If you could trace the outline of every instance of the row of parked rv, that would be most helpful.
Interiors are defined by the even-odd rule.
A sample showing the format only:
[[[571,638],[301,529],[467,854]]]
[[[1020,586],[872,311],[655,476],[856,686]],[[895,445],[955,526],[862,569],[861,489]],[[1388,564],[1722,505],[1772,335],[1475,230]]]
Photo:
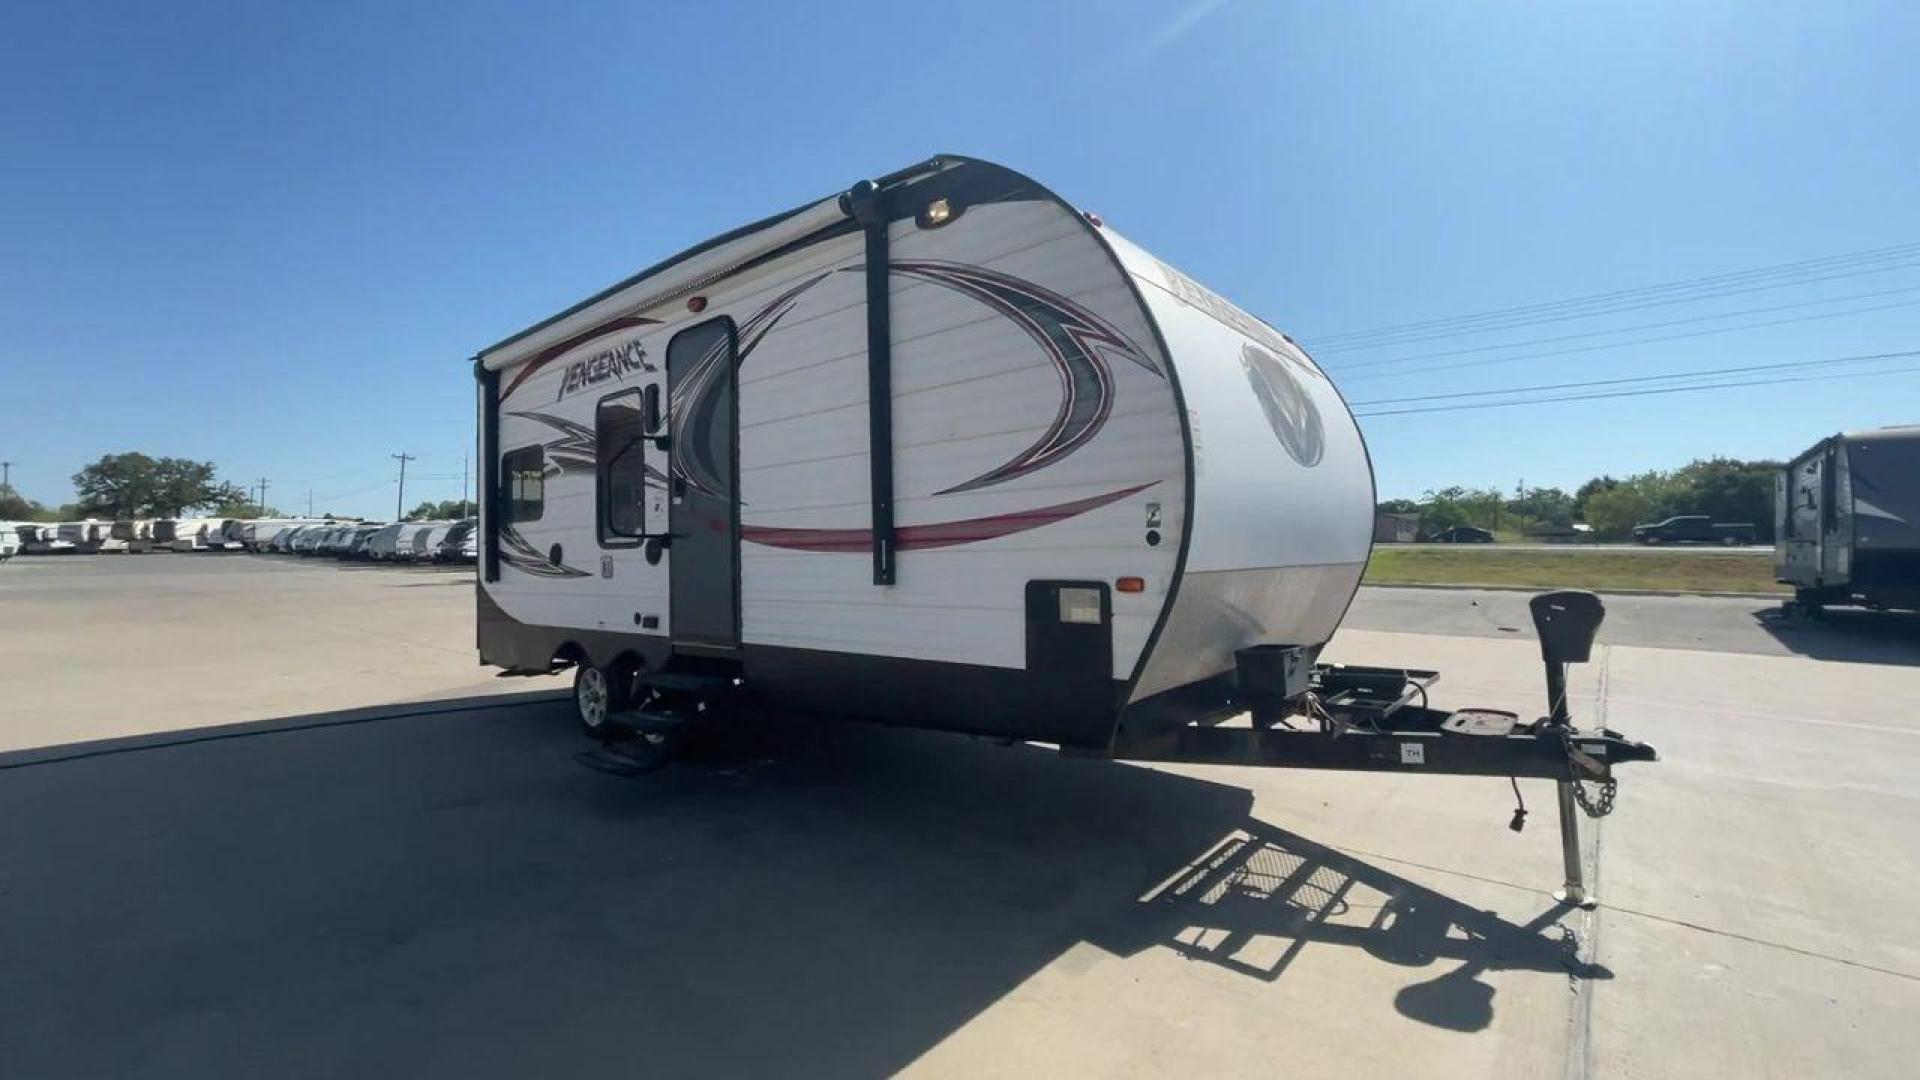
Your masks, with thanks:
[[[478,554],[474,519],[388,523],[305,519],[127,519],[54,523],[0,523],[0,556],[108,552],[140,553],[158,550],[178,552],[213,551],[250,551],[395,561],[473,562]]]

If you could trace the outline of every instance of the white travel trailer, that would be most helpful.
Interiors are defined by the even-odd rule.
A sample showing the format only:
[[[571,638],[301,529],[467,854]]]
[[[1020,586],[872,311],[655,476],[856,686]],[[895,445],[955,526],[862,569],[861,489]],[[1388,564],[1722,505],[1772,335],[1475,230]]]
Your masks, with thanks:
[[[403,534],[396,557],[408,561],[425,561],[433,558],[437,544],[453,526],[453,522],[443,521],[412,522]]]
[[[120,545],[119,549],[127,553],[145,553],[151,550],[153,546],[152,530],[154,522],[150,519],[119,519],[113,522],[111,534],[114,540]]]
[[[72,553],[75,549],[73,541],[61,538],[59,525],[50,523],[20,523],[15,526],[19,537],[19,553],[28,555]]]
[[[450,525],[434,544],[430,557],[437,562],[462,562],[471,564],[477,560],[478,545],[475,519],[464,519]]]
[[[294,518],[275,519],[253,519],[240,522],[229,534],[236,536],[242,548],[249,551],[260,551],[269,549],[273,540],[286,529],[313,524],[316,519]]]
[[[1414,682],[1402,671],[1316,668],[1312,660],[1343,618],[1369,558],[1375,502],[1370,462],[1357,425],[1327,375],[1291,340],[1017,173],[977,160],[944,156],[723,235],[623,282],[475,356],[483,485],[477,639],[482,662],[525,674],[573,665],[579,718],[589,732],[632,749],[655,745],[735,704],[1051,743],[1076,752],[1152,759],[1381,768],[1408,760],[1369,736],[1343,741],[1270,723],[1360,693],[1436,740],[1468,740],[1510,756],[1491,775],[1572,775],[1563,737],[1514,724],[1500,740],[1442,733],[1446,713],[1410,709]],[[1620,740],[1588,756],[1599,768],[1652,751]],[[1251,708],[1268,722],[1231,732],[1197,725]]]
[[[19,538],[15,523],[11,522],[0,522],[0,561],[5,561],[12,558],[19,550]]]
[[[58,523],[57,535],[60,540],[70,545],[73,552],[84,554],[96,553],[108,548],[110,543],[113,550],[124,550],[126,543],[113,539],[113,522],[88,519],[84,521]]]
[[[1841,433],[1823,440],[1784,466],[1775,483],[1775,565],[1777,581],[1795,586],[1794,608],[1812,614],[1827,605],[1855,605],[1920,611],[1920,424]]]
[[[224,549],[224,539],[219,535],[224,526],[224,519],[178,519],[173,522],[171,548],[174,552],[194,552]]]
[[[397,557],[403,534],[410,532],[410,523],[397,522],[389,524],[371,532],[367,538],[362,552],[366,558],[378,561],[391,561]]]

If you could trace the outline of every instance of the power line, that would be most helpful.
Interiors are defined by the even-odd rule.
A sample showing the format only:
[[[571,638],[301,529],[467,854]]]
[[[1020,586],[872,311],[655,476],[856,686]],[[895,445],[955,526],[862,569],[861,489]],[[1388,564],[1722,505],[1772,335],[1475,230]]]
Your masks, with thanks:
[[[1810,367],[1818,367],[1920,356],[1920,350],[1905,351],[1775,363],[1725,367],[1664,374],[1494,389],[1421,395],[1350,402],[1350,407],[1357,408],[1386,404],[1412,403],[1473,397],[1528,393],[1542,391],[1674,380],[1728,374]]]
[[[1420,374],[1496,364],[1581,354],[1631,346],[1689,339],[1717,334],[1787,325],[1916,306],[1920,299],[1835,312],[1831,312],[1667,335],[1661,335],[1630,340],[1542,352],[1425,366],[1413,372],[1374,372],[1342,377],[1347,382]]]
[[[1603,392],[1599,393],[1548,397],[1499,402],[1476,402],[1403,409],[1355,413],[1356,418],[1360,418],[1485,409],[1516,406],[1643,396],[1830,380],[1841,378],[1864,378],[1920,372],[1920,365],[1873,372],[1848,372],[1803,376]]]
[[[1385,347],[1448,336],[1456,336],[1719,297],[1909,268],[1920,255],[1920,244],[1910,244],[1819,259],[1560,300],[1304,339],[1318,353]]]
[[[1343,365],[1334,370],[1340,373],[1393,365],[1416,360],[1443,358],[1590,338],[1650,329],[1658,329],[1720,319],[1771,313],[1833,303],[1844,303],[1920,291],[1920,284],[1892,289],[1725,312],[1657,322],[1534,339],[1415,354]]]

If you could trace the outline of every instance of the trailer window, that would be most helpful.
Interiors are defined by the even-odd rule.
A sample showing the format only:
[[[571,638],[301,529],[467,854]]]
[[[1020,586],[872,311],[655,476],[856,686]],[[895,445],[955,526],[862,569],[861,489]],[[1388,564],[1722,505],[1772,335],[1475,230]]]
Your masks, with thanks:
[[[644,505],[645,492],[644,451],[648,412],[642,390],[633,390],[613,394],[601,400],[596,410],[596,442],[598,450],[598,470],[597,481],[599,536],[603,546],[638,542],[645,534]]]
[[[512,524],[540,520],[544,510],[544,448],[536,445],[512,451],[502,457],[502,472],[505,479],[508,523]]]

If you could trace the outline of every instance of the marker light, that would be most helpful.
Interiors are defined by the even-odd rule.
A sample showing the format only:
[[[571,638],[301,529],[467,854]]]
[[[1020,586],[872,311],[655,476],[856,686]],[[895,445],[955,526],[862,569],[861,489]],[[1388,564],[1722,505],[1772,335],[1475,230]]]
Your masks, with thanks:
[[[1119,592],[1126,593],[1141,593],[1145,591],[1145,582],[1143,578],[1135,576],[1124,576],[1116,579],[1116,587]]]
[[[916,215],[915,222],[920,229],[935,229],[950,223],[957,214],[946,196],[931,201],[927,206]]]
[[[703,296],[693,296],[688,299],[687,304],[689,311],[696,313],[703,311],[707,305],[707,299]]]

